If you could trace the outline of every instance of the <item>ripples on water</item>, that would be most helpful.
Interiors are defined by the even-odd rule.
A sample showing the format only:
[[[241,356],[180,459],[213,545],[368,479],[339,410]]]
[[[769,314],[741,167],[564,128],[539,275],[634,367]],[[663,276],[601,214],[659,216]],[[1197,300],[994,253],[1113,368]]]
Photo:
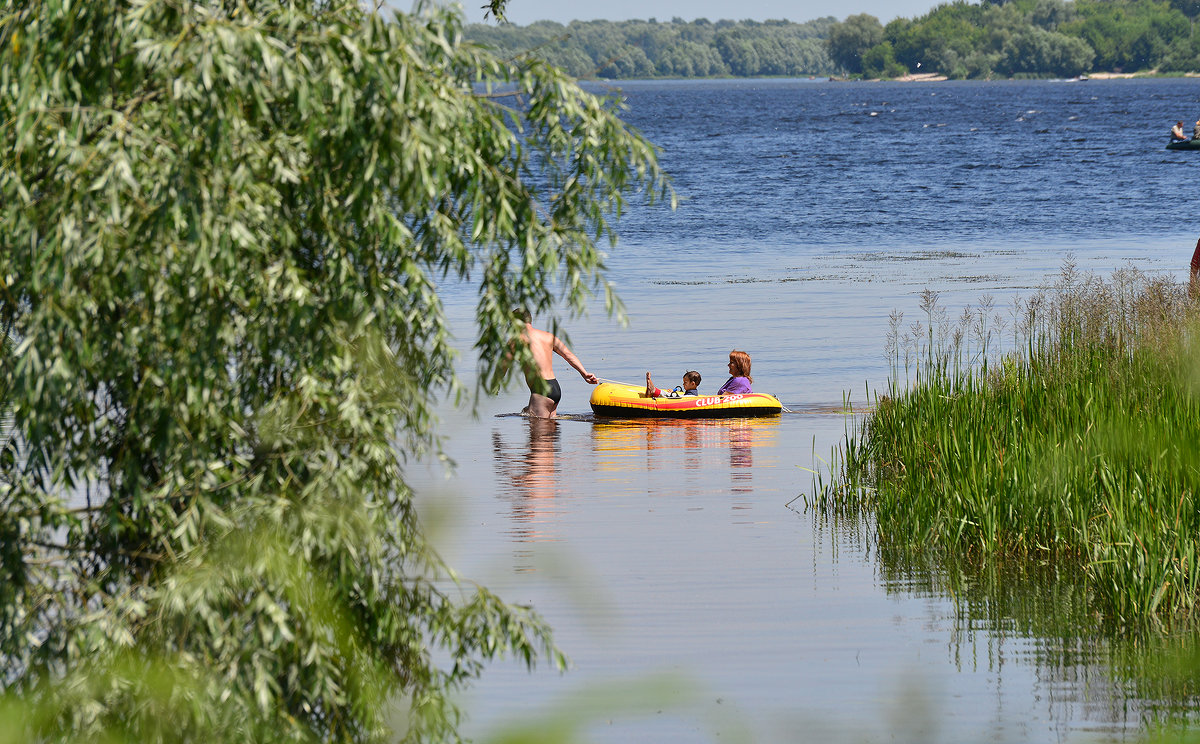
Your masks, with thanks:
[[[619,89],[629,107],[627,119],[663,148],[663,161],[684,198],[678,219],[649,211],[622,224],[626,241],[656,245],[664,232],[700,245],[713,242],[735,250],[761,243],[783,246],[846,245],[922,245],[963,240],[993,242],[1121,235],[1158,235],[1196,225],[1179,225],[1181,203],[1190,199],[1196,159],[1164,148],[1169,128],[1177,120],[1192,121],[1200,113],[1194,80],[1159,81],[833,84],[805,81],[622,82]]]
[[[1171,641],[1126,643],[1095,630],[1077,577],[1065,567],[956,564],[879,545],[871,522],[811,514],[795,498],[811,489],[852,420],[841,413],[845,401],[860,411],[891,372],[883,352],[891,310],[922,321],[917,293],[938,289],[953,318],[961,306],[991,294],[1001,315],[1010,297],[1044,284],[1070,254],[1083,268],[1106,272],[1126,264],[1181,277],[1200,229],[1188,209],[1200,153],[1164,150],[1170,124],[1200,115],[1200,86],[1193,80],[899,84],[857,84],[780,80],[622,83],[628,119],[658,145],[683,201],[677,213],[635,205],[620,223],[621,243],[609,258],[610,274],[629,310],[631,326],[622,329],[598,313],[569,324],[572,347],[593,373],[615,380],[674,380],[689,368],[702,371],[702,393],[720,385],[729,348],[745,348],[754,357],[755,390],[774,393],[797,413],[766,421],[608,422],[590,417],[587,386],[561,361],[564,421],[538,422],[511,415],[526,402],[520,390],[483,401],[479,420],[446,411],[447,451],[459,464],[449,483],[435,469],[412,475],[426,509],[453,507],[460,518],[441,546],[450,563],[512,601],[532,603],[549,618],[576,667],[565,677],[502,665],[489,669],[468,700],[471,734],[484,739],[504,720],[532,720],[548,709],[574,713],[598,742],[735,740],[745,732],[755,741],[1111,741],[1136,736],[1146,720],[1187,710],[1195,697],[1189,675],[1168,672]],[[666,670],[691,685],[683,703],[666,704],[669,682],[594,707],[597,685],[621,688]],[[467,348],[473,292],[448,286],[442,296]]]

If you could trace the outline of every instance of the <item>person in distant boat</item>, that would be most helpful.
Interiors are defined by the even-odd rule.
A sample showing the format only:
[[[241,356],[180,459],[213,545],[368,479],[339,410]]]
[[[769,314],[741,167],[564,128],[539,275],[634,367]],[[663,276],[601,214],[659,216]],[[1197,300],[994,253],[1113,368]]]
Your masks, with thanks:
[[[1198,119],[1194,127],[1192,137],[1193,140],[1196,140],[1200,139],[1200,119]]]
[[[1182,122],[1178,121],[1171,131],[1171,135],[1172,141],[1181,141],[1187,139],[1182,128]]]
[[[646,373],[646,395],[649,397],[678,397],[681,395],[698,395],[698,386],[702,379],[700,373],[693,370],[685,373],[683,377],[683,382],[682,386],[676,386],[673,390],[665,392],[653,385],[650,371]]]
[[[533,417],[555,418],[558,404],[561,398],[561,388],[553,369],[553,354],[557,354],[565,360],[590,384],[598,384],[598,378],[587,371],[582,363],[561,340],[552,333],[533,327],[530,314],[525,308],[516,308],[513,314],[526,325],[522,335],[535,361],[537,370],[526,372],[526,380],[531,392],[528,405],[521,411]]]
[[[751,374],[751,358],[746,352],[738,350],[732,350],[729,355],[728,369],[731,376],[718,390],[717,395],[738,394],[752,393],[751,385],[753,381]]]

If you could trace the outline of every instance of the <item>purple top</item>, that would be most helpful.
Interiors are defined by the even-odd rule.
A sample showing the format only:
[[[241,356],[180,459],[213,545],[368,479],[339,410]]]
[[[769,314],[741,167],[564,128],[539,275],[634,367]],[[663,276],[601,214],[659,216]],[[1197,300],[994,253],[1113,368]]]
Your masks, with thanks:
[[[737,377],[730,377],[718,391],[718,395],[724,394],[743,393],[752,393],[750,381],[747,377],[735,376]]]

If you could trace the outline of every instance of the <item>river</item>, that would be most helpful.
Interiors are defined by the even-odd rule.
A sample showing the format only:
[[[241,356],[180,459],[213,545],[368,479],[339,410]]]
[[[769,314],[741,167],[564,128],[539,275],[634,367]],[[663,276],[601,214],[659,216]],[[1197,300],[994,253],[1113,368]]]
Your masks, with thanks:
[[[479,401],[478,416],[446,407],[442,427],[454,472],[423,462],[410,470],[423,517],[449,564],[513,602],[531,604],[550,621],[573,666],[564,676],[542,667],[531,675],[515,662],[494,663],[465,697],[466,733],[482,741],[522,721],[545,731],[562,717],[599,742],[817,741],[1026,742],[1120,741],[1139,736],[1161,702],[1155,690],[1130,679],[1126,642],[1094,636],[1070,603],[1077,580],[1066,570],[911,565],[877,552],[870,520],[834,520],[804,508],[816,477],[827,480],[831,453],[892,370],[884,351],[892,311],[922,322],[918,293],[934,288],[952,314],[990,299],[998,331],[1013,298],[1052,281],[1067,260],[1101,275],[1126,266],[1183,278],[1200,228],[1190,210],[1200,153],[1164,150],[1169,126],[1200,114],[1200,82],[1183,79],[1064,82],[837,83],[820,80],[631,82],[603,89],[624,99],[626,119],[655,143],[682,199],[678,211],[635,204],[620,223],[621,242],[609,254],[609,276],[627,306],[630,324],[622,328],[597,309],[567,325],[571,346],[591,371],[603,378],[637,383],[651,370],[658,385],[675,384],[688,368],[703,373],[702,393],[721,385],[730,348],[751,353],[755,391],[775,393],[791,411],[773,420],[617,423],[592,420],[587,402],[590,387],[559,360],[563,419],[553,424],[512,416],[526,401],[520,389]],[[442,297],[465,350],[460,372],[472,384],[471,292],[448,286]]]

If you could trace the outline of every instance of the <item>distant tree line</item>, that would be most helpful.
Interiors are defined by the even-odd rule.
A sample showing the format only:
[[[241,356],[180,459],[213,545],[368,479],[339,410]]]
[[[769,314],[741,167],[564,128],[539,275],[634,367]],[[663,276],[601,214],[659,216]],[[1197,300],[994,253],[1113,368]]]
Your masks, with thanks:
[[[875,18],[861,13],[833,26],[828,37],[828,49],[836,67],[848,74],[872,77],[892,77],[918,71],[938,72],[953,78],[1070,76],[1099,71],[1134,72],[1141,71],[1180,72],[1200,69],[1200,39],[1194,32],[1194,19],[1200,9],[1200,0],[1007,0],[986,0],[979,5],[959,1],[942,5],[916,20],[897,19],[884,26]]]
[[[869,14],[850,15],[843,23],[830,16],[800,24],[779,19],[765,22],[698,19],[694,21],[573,21],[567,26],[545,20],[525,27],[473,24],[466,28],[467,37],[507,55],[532,53],[566,69],[572,76],[618,78],[829,75],[895,77],[918,72],[938,73],[958,79],[984,79],[994,77],[1068,77],[1098,71],[1134,72],[1155,70],[1166,73],[1200,70],[1200,38],[1193,27],[1200,12],[1200,0],[985,0],[977,5],[960,0],[939,6],[917,19],[899,18],[885,25]]]
[[[831,59],[827,39],[837,19],[829,17],[805,23],[782,21],[709,21],[704,18],[689,22],[676,18],[669,22],[645,21],[573,21],[567,26],[546,20],[525,26],[473,24],[466,27],[467,39],[491,47],[504,56],[531,52],[579,77],[630,78],[740,77],[820,75],[833,73],[837,68]]]

